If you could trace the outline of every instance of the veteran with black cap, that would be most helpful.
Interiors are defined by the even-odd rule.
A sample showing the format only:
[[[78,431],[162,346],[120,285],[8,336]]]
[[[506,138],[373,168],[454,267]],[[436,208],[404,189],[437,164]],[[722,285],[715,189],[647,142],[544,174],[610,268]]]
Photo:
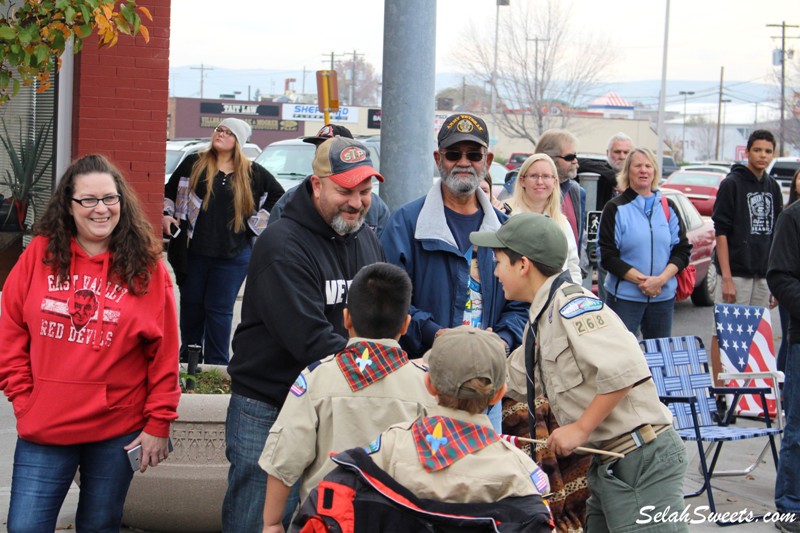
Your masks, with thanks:
[[[432,153],[441,175],[425,196],[400,207],[390,218],[381,237],[387,260],[405,269],[413,281],[411,314],[412,320],[407,333],[401,339],[401,344],[411,357],[418,357],[430,349],[435,338],[449,328],[466,324],[481,329],[491,328],[503,341],[507,349],[513,349],[521,343],[522,330],[526,320],[526,304],[506,301],[499,282],[491,275],[494,267],[491,250],[479,249],[468,242],[471,231],[492,231],[498,229],[507,216],[494,208],[490,200],[479,187],[493,159],[493,154],[488,151],[489,135],[485,122],[475,115],[462,113],[450,116],[444,122],[438,134],[438,149]],[[500,430],[500,410],[498,406],[489,414],[496,429]]]
[[[687,459],[684,445],[672,426],[672,413],[660,402],[647,364],[635,338],[616,315],[589,291],[569,281],[569,273],[562,270],[567,254],[567,242],[557,222],[543,215],[524,213],[510,219],[495,231],[474,232],[469,236],[472,244],[494,251],[496,266],[494,274],[502,282],[506,299],[530,302],[529,320],[522,345],[508,359],[508,395],[531,406],[538,395],[547,397],[559,426],[548,438],[547,445],[559,455],[569,455],[576,447],[584,445],[625,454],[624,458],[607,462],[606,456],[595,455],[587,475],[591,496],[587,502],[586,529],[590,531],[634,530],[644,508],[650,516],[667,509],[683,509],[682,488]],[[689,531],[684,524],[676,523],[671,531]]]

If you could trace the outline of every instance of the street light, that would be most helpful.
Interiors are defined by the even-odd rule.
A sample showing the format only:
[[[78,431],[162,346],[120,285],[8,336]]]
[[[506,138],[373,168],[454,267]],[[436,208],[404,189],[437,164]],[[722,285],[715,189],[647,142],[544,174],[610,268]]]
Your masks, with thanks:
[[[695,94],[695,91],[679,91],[679,95],[681,95],[684,97],[683,116],[683,128],[681,149],[682,155],[682,159],[685,163],[686,160],[685,139],[686,125],[686,121],[687,115],[686,113],[687,97]]]
[[[498,50],[499,24],[499,16],[500,6],[509,6],[510,0],[496,0],[496,22],[494,48],[494,59],[491,80],[491,91],[490,102],[491,110],[492,132],[494,132],[496,125],[496,120],[495,116],[496,112],[496,86],[497,72]]]

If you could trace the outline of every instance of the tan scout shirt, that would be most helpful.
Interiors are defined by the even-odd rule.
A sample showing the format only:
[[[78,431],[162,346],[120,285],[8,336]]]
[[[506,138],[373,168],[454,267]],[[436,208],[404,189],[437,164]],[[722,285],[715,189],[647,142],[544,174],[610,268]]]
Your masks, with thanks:
[[[436,405],[435,399],[426,390],[424,384],[425,370],[413,362],[407,363],[382,379],[353,393],[333,355],[324,359],[312,370],[305,369],[301,375],[305,380],[306,390],[299,395],[295,385],[289,394],[270,432],[259,461],[261,468],[289,487],[302,477],[300,496],[303,501],[309,493],[336,466],[329,458],[330,452],[340,452],[353,447],[364,446],[392,424],[407,420],[412,420],[426,413],[427,407]],[[370,341],[400,349],[396,341],[388,339]],[[348,346],[368,339],[353,338],[348,342]]]
[[[420,463],[411,429],[414,420],[394,425],[382,434],[379,440],[371,445],[372,449],[378,448],[370,456],[377,465],[418,497],[453,503],[476,503],[495,502],[506,497],[540,494],[530,476],[539,468],[528,455],[502,439],[472,454],[467,455],[442,470],[431,472],[426,471]],[[472,415],[465,411],[436,406],[429,410],[428,416],[442,416],[492,428],[491,423],[485,414]]]
[[[609,393],[631,386],[635,386],[589,437],[589,445],[599,447],[645,424],[672,424],[672,415],[668,408],[660,402],[645,359],[634,335],[627,330],[618,316],[586,289],[565,295],[565,289],[576,285],[564,285],[555,292],[552,302],[539,318],[535,360],[541,357],[541,371],[537,367],[534,372],[536,394],[547,396],[556,419],[561,426],[576,422],[596,395]],[[522,345],[511,354],[508,365],[510,397],[526,402],[525,338],[531,331],[526,327]],[[546,302],[555,275],[539,289],[531,306],[529,320],[534,320]]]

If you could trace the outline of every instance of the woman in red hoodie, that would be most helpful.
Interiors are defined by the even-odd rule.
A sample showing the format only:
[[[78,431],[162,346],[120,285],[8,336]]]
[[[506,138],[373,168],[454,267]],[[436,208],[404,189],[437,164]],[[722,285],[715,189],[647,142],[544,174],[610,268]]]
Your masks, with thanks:
[[[133,474],[126,451],[141,444],[141,472],[167,458],[170,422],[175,419],[180,392],[178,386],[178,332],[172,281],[161,259],[160,246],[130,187],[118,171],[101,155],[88,155],[74,162],[62,177],[44,215],[34,228],[35,236],[11,272],[3,288],[0,321],[0,387],[13,404],[19,437],[16,446],[8,523],[8,532],[53,531],[60,507],[79,466],[80,470],[80,495],[75,525],[78,531],[119,531],[124,501]]]

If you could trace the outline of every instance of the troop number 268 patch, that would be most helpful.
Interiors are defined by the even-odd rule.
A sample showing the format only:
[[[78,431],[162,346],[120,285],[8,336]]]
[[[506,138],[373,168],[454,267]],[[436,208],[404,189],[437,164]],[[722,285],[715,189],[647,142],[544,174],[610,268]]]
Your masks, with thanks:
[[[572,322],[578,334],[581,335],[601,329],[607,325],[606,319],[599,313],[592,314],[588,314],[576,319]]]

